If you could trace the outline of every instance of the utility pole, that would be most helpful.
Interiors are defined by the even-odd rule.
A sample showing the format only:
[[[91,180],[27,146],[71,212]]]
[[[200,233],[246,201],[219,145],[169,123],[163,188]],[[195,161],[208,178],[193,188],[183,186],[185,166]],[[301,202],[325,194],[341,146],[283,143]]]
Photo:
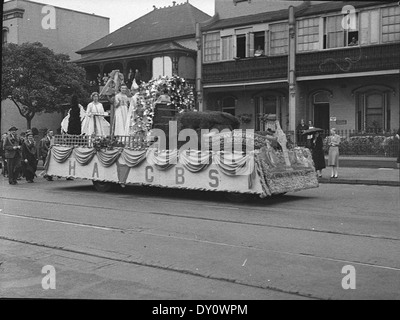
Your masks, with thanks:
[[[202,38],[200,24],[196,22],[196,37],[197,49],[196,70],[196,94],[198,103],[199,111],[203,111],[203,100],[202,83],[201,79],[202,73]]]
[[[293,133],[292,141],[296,144],[297,143],[296,138],[296,83],[295,66],[296,44],[295,29],[296,31],[295,24],[294,7],[290,5],[289,10],[289,37],[288,70],[288,78],[289,94],[288,98],[289,106],[289,131]]]

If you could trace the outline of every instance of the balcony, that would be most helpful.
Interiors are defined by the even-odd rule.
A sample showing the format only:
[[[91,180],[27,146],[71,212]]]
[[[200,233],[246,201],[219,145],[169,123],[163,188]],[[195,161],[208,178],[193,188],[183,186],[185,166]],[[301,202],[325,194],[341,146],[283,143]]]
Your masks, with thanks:
[[[249,81],[283,79],[287,79],[288,57],[286,56],[278,56],[274,57],[263,57],[245,58],[234,61],[230,61],[207,64],[203,64],[203,69],[202,78],[204,84],[209,83],[216,83],[234,82]]]
[[[296,76],[308,76],[330,74],[350,73],[396,69],[400,69],[400,43],[355,47],[351,47],[296,54]],[[262,81],[280,79],[286,79],[288,67],[288,56],[265,56],[267,57],[250,58],[246,58],[235,61],[229,61],[207,64],[203,64],[203,71],[202,75],[204,84],[213,83],[222,83],[252,81]]]
[[[340,49],[334,49],[314,52],[296,54],[296,76],[303,76],[348,73],[374,71],[396,69],[400,69],[400,43],[379,45],[350,47]]]

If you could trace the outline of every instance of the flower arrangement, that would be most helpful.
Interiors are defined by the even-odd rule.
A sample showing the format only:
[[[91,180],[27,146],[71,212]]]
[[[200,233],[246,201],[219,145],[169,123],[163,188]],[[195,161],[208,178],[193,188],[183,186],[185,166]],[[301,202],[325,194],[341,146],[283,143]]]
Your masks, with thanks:
[[[132,123],[130,135],[140,134],[148,135],[153,125],[154,112],[155,104],[159,101],[167,102],[167,105],[174,105],[175,109],[180,113],[189,110],[195,110],[195,97],[193,91],[193,87],[187,83],[185,79],[175,76],[169,77],[160,77],[162,78],[152,80],[146,83],[142,83],[139,89],[139,93],[137,96],[137,106],[135,112],[135,118]]]
[[[99,151],[103,149],[110,150],[111,150],[115,147],[124,147],[124,144],[119,141],[118,141],[116,137],[110,138],[112,137],[109,136],[105,137],[95,137],[93,143],[93,148],[97,150],[95,151]]]
[[[248,114],[245,113],[241,114],[237,116],[241,123],[250,123],[252,119],[252,114]]]

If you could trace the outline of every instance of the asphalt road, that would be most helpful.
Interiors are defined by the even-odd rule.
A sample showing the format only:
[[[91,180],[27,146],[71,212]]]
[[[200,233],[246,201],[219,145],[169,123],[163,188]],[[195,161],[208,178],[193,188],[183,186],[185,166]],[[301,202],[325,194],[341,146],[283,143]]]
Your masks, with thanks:
[[[279,198],[258,199],[248,203],[233,203],[224,199],[221,194],[138,187],[128,187],[103,194],[95,191],[90,181],[58,179],[50,183],[39,177],[34,185],[22,181],[16,186],[11,186],[1,177],[0,187],[0,297],[17,298],[134,299],[400,299],[400,264],[399,191],[397,187],[341,185],[323,184],[318,188],[285,195]],[[43,266],[54,266],[55,278],[44,278],[54,274],[42,272]],[[44,290],[43,284],[55,284],[55,289]],[[342,283],[355,285],[354,289],[344,289]],[[350,273],[343,271],[344,266],[352,268]]]

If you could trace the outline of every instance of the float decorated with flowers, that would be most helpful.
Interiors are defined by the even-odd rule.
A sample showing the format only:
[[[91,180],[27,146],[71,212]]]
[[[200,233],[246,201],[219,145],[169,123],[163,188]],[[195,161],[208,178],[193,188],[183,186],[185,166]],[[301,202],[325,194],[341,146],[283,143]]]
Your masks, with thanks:
[[[221,192],[237,198],[241,195],[256,195],[264,197],[318,187],[318,182],[310,151],[306,148],[290,147],[277,119],[271,117],[269,121],[269,132],[265,135],[256,134],[253,130],[241,130],[239,120],[231,115],[220,112],[198,112],[195,108],[195,98],[192,87],[183,79],[175,76],[170,78],[165,77],[141,84],[136,96],[135,110],[127,136],[117,136],[111,135],[106,137],[61,135],[55,137],[54,142],[45,164],[46,175],[87,179],[92,181],[98,191],[107,191],[113,185],[143,185],[167,188],[186,189]]]

